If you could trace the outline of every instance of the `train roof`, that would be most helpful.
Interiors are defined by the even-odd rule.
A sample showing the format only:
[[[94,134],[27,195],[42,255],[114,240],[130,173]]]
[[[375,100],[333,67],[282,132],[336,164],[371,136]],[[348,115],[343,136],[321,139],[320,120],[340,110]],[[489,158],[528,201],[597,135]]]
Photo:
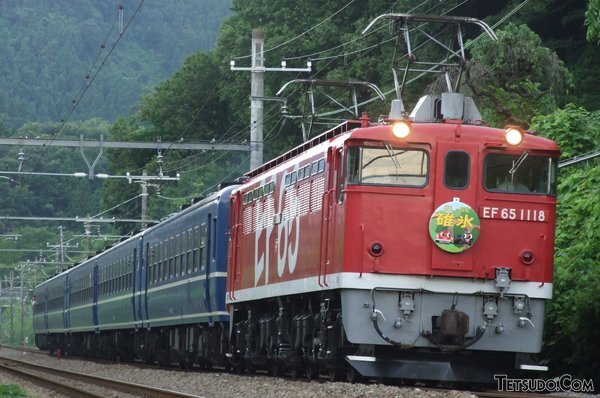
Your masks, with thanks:
[[[257,168],[246,173],[245,176],[251,178],[258,176],[295,157],[320,144],[346,132],[365,125],[365,120],[348,120],[333,128],[311,139],[283,154],[265,163]]]
[[[236,185],[228,185],[215,192],[211,193],[206,197],[194,203],[181,211],[176,213],[163,221],[144,230],[136,233],[124,240],[103,250],[60,273],[42,282],[35,287],[38,288],[45,284],[50,283],[55,279],[63,277],[69,273],[74,271],[94,261],[99,257],[120,249],[122,247],[136,240],[168,223],[173,221],[186,214],[207,204],[224,195],[228,198],[230,192],[236,188]]]
[[[173,222],[189,213],[210,203],[224,196],[228,199],[230,194],[237,186],[237,184],[229,184],[215,192],[210,193],[207,197],[203,198],[200,200],[191,204],[191,205],[180,211],[171,215],[167,218],[163,220],[159,223],[143,231],[143,234],[148,234],[166,224]]]
[[[459,93],[444,93],[440,95],[427,95],[421,98],[408,118],[401,115],[397,108],[397,100],[392,101],[392,108],[389,118],[383,119],[376,123],[371,122],[365,112],[359,120],[348,120],[252,170],[245,174],[251,184],[253,178],[258,177],[321,144],[348,133],[343,139],[387,140],[395,140],[390,134],[392,124],[399,120],[407,121],[412,124],[415,134],[407,138],[404,142],[415,143],[419,140],[423,143],[431,143],[436,140],[441,140],[450,135],[456,140],[462,132],[465,140],[471,140],[490,147],[504,148],[507,150],[525,148],[531,150],[554,151],[558,152],[558,146],[551,140],[536,136],[530,132],[525,132],[522,144],[512,147],[505,142],[505,129],[489,127],[481,120],[481,116],[472,99]],[[460,134],[456,129],[460,125]]]

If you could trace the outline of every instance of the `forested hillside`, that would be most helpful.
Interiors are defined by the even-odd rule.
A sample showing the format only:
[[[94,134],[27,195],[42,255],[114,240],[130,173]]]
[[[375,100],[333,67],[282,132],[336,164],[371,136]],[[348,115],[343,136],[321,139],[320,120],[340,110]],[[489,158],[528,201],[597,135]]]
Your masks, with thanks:
[[[265,96],[274,96],[284,83],[295,78],[355,79],[373,82],[388,93],[393,87],[391,64],[394,53],[391,29],[380,29],[369,35],[359,34],[373,18],[388,11],[470,16],[486,20],[498,34],[499,41],[480,40],[470,31],[469,66],[460,89],[474,97],[486,120],[495,127],[514,122],[558,141],[566,158],[600,149],[600,95],[597,88],[600,84],[599,6],[595,0],[589,10],[585,0],[476,1],[440,0],[291,1],[232,0],[232,13],[220,28],[215,48],[205,52],[215,41],[215,33],[197,34],[193,28],[215,26],[228,13],[225,2],[172,2],[148,2],[133,23],[125,40],[71,119],[82,120],[98,116],[110,120],[121,115],[110,127],[111,140],[154,140],[160,136],[166,142],[213,140],[220,142],[241,142],[249,139],[249,117],[250,73],[229,71],[229,60],[234,58],[238,66],[248,66],[252,28],[262,28],[265,33],[266,66],[275,67],[285,58],[289,67],[302,67],[310,59],[314,67],[311,73],[266,73]],[[92,62],[117,10],[105,2],[84,2],[52,1],[33,11],[32,1],[0,3],[0,32],[9,39],[0,41],[2,76],[7,71],[23,73],[17,77],[0,80],[0,116],[5,126],[13,128],[32,121],[59,121],[83,79],[81,73]],[[600,237],[598,228],[600,163],[598,159],[561,170],[557,240],[555,298],[547,313],[545,359],[551,360],[554,373],[565,372],[584,377],[596,377],[600,372],[597,355],[600,349],[593,333],[600,325]],[[77,186],[55,186],[44,200],[33,199],[47,192],[30,182],[5,195],[3,206],[15,213],[88,212],[110,210],[110,216],[132,217],[140,214],[139,185],[109,179],[102,184],[86,181]],[[188,152],[164,150],[163,171],[170,176],[180,172],[181,182],[162,184],[159,192],[151,188],[150,218],[161,219],[195,196],[204,195],[222,181],[231,180],[248,170],[248,155],[231,152]],[[303,140],[299,122],[282,117],[279,102],[265,102],[265,158],[278,155]],[[105,170],[113,174],[158,172],[156,151],[107,151]],[[405,88],[405,102],[409,110],[434,81],[419,78]],[[89,184],[95,199],[75,205],[60,204],[62,195],[78,196]],[[297,114],[304,105],[301,92],[287,92],[288,112]],[[365,106],[372,116],[389,112],[389,101]],[[50,53],[59,71],[55,73],[35,58]],[[32,156],[31,163],[43,168],[54,151]],[[78,54],[79,65],[64,64],[68,53]],[[14,40],[29,29],[35,32],[24,41]],[[25,60],[18,62],[24,48],[33,48]],[[197,47],[178,37],[197,37]],[[119,226],[119,232],[128,233],[133,226]],[[4,131],[8,134],[23,134],[31,125],[19,131]],[[367,100],[371,94],[360,92],[359,101]],[[14,158],[5,167],[17,167]],[[183,55],[189,55],[179,67]]]
[[[167,78],[180,67],[184,58],[195,51],[207,51],[215,45],[218,30],[222,22],[229,14],[230,0],[194,0],[173,2],[133,1],[8,0],[0,3],[0,123],[11,128],[20,127],[24,122],[41,121],[59,121],[64,118],[89,74],[91,80],[119,37],[118,5],[123,4],[123,36],[70,118],[78,120],[99,117],[112,121],[118,116],[129,113],[141,95],[158,82]]]

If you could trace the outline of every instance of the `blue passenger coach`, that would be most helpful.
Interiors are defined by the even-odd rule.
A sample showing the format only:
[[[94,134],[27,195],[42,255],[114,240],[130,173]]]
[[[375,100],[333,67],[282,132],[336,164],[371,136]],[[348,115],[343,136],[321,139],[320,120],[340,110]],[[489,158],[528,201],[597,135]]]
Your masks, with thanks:
[[[58,348],[52,340],[63,334],[67,323],[67,294],[68,290],[67,279],[68,272],[64,272],[49,279],[37,287],[34,291],[33,309],[34,309],[33,325],[36,335],[36,345],[41,345],[53,350]]]
[[[158,224],[119,243],[37,286],[34,291],[34,326],[37,347],[53,351],[60,349],[65,353],[128,360],[137,358],[150,362],[178,362],[183,365],[225,362],[225,344],[220,350],[218,342],[226,340],[229,327],[229,314],[225,306],[225,294],[227,273],[229,197],[234,187],[229,186],[192,205]]]

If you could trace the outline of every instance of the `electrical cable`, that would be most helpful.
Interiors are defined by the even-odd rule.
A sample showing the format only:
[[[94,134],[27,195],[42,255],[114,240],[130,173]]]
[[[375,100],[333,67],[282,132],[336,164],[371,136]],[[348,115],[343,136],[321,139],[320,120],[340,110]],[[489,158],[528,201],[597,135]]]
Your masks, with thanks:
[[[143,5],[145,0],[140,0],[140,3],[127,23],[112,46],[96,71],[91,77],[89,81],[86,81],[84,89],[80,91],[79,95],[73,101],[72,105],[65,115],[61,120],[60,124],[57,130],[48,141],[46,145],[46,149],[42,154],[43,157],[49,148],[65,126],[68,120],[83,98],[87,91],[94,81],[121,39],[124,35],[125,32]],[[119,7],[124,7],[125,0]],[[113,21],[113,27],[111,27],[111,32],[114,26],[114,22]]]
[[[266,53],[282,47],[302,37],[318,27],[329,20],[355,2],[357,0],[351,0],[340,9],[334,13],[317,24],[313,26],[304,32],[298,35],[293,38],[271,48],[264,50],[262,54],[266,54]],[[252,54],[244,56],[235,57],[231,58],[235,60],[239,59],[243,59],[252,57]]]
[[[309,54],[299,56],[291,57],[284,57],[283,60],[288,60],[309,59],[312,61],[324,60],[329,59],[332,57],[313,58],[316,55],[325,53],[333,51],[347,46],[361,40],[382,30],[390,26],[394,22],[389,22],[375,29],[364,35],[359,36],[349,41],[325,50],[323,50]],[[415,11],[432,0],[426,0],[421,3],[415,7],[408,11],[409,14]],[[442,3],[439,2],[425,12],[425,14],[429,14]],[[346,56],[353,53],[345,53],[334,56],[332,56],[333,58]],[[390,10],[394,7],[392,6]],[[356,51],[352,52],[355,53]]]

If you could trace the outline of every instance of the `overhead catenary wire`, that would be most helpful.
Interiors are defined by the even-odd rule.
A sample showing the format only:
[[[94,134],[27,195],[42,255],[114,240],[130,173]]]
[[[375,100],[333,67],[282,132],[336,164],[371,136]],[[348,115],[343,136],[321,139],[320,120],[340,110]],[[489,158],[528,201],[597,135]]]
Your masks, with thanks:
[[[282,47],[304,36],[320,26],[331,19],[338,14],[355,2],[357,0],[351,0],[338,10],[320,22],[313,26],[307,30],[292,38],[286,41],[271,48],[263,50],[263,54],[264,54]],[[244,59],[252,57],[252,53],[248,55],[235,57],[231,58],[235,60],[240,59]]]
[[[174,140],[165,150],[163,156],[167,154],[171,147],[182,139],[185,139],[186,135],[191,129],[192,125],[198,118],[205,107],[212,98],[216,90],[222,81],[227,71],[223,70],[219,79],[213,86],[209,93],[206,97],[202,104],[194,114],[189,122],[188,122],[186,127],[181,134],[177,134],[181,138],[178,140]]]
[[[491,26],[491,29],[495,29],[518,11],[530,1],[528,0],[524,0],[512,10],[504,17],[497,22]],[[416,76],[406,81],[406,85],[410,84],[418,80],[427,74],[435,70],[438,66],[433,66]],[[465,44],[464,48],[468,48],[487,34],[481,33],[472,40]],[[358,104],[359,106],[363,106],[376,101],[379,97],[373,97]],[[344,112],[340,110],[336,110],[320,115],[323,116],[330,116],[336,114]],[[466,0],[461,3],[455,7],[445,13],[440,15],[444,15],[449,12],[450,12],[459,7],[465,3],[470,0]],[[384,92],[385,96],[395,92],[395,87],[389,90]],[[451,58],[452,58],[456,55],[452,55]],[[401,57],[404,58],[405,56]]]
[[[133,20],[140,10],[145,0],[140,0],[140,1],[132,16],[119,32],[119,35],[111,47],[94,74],[89,77],[87,75],[84,84],[70,106],[65,115],[61,120],[58,128],[48,141],[46,149],[42,155],[43,157],[56,138],[60,133],[75,110],[98,75],[104,66],[118,44],[124,35],[125,32]],[[119,13],[117,17],[118,18],[121,11],[124,8],[125,0],[119,5]],[[114,28],[115,21],[111,27],[107,36],[108,37]],[[102,46],[106,46],[104,42]]]
[[[219,160],[225,156],[230,151],[224,151],[220,154],[215,154],[214,152],[208,153],[200,153],[192,155],[191,156],[169,162],[171,166],[170,168],[165,167],[165,171],[169,172],[180,172],[183,174],[200,170]],[[279,117],[281,122],[282,117],[279,112],[276,112],[277,107],[270,107],[266,112],[264,122],[267,123]],[[248,135],[248,128],[246,126],[227,138],[229,139],[239,139],[240,135]],[[204,159],[207,156],[212,156],[212,159],[207,160],[206,164],[200,166],[192,169],[186,169],[187,166]],[[289,104],[292,105],[299,101],[298,99]],[[237,120],[241,122],[241,118]]]
[[[139,194],[116,205],[93,216],[90,217],[90,219],[98,218],[100,216],[115,209],[132,201],[142,196],[142,194]]]
[[[360,35],[354,39],[351,40],[333,47],[308,54],[291,57],[284,57],[283,60],[288,60],[309,59],[312,61],[327,60],[327,59],[343,57],[357,52],[361,50],[350,53],[339,54],[328,57],[314,57],[320,54],[331,52],[346,47],[359,41],[363,40],[367,37],[375,34],[379,31],[385,29],[390,26],[394,22],[389,22],[371,31],[365,35]],[[426,0],[408,11],[408,13],[412,13],[420,8],[432,0]],[[432,7],[425,11],[425,14],[429,14],[436,8],[440,6],[443,2],[437,2]],[[386,43],[378,43],[380,45]],[[394,7],[392,6],[390,10]]]

